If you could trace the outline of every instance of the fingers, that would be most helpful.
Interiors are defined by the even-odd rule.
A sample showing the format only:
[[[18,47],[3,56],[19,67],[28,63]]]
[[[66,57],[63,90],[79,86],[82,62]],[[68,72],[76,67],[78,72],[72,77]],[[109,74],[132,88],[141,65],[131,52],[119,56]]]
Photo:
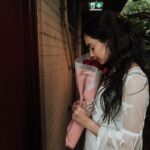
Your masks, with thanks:
[[[83,108],[79,105],[77,105],[72,115],[74,117],[78,117],[78,116],[81,112]]]
[[[77,110],[80,106],[81,108],[80,104],[76,104],[74,105],[73,106],[73,111]]]
[[[87,106],[86,101],[83,101],[81,105],[81,107],[85,109]]]
[[[77,121],[78,117],[77,113],[73,113],[72,115],[72,119],[75,121]]]
[[[80,107],[80,101],[77,101],[73,103],[72,107],[72,111],[76,110],[79,105]],[[81,107],[85,109],[87,106],[86,101],[83,100],[81,106]]]
[[[73,112],[77,107],[79,104],[80,106],[80,101],[77,101],[73,103],[72,108]]]

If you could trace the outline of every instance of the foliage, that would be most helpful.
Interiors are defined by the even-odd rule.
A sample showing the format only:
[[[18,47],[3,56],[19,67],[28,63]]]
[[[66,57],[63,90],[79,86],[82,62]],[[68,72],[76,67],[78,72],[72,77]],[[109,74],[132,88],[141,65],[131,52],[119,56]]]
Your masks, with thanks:
[[[144,42],[145,50],[147,57],[149,54],[149,58],[148,56],[147,59],[150,59],[150,2],[149,0],[128,0],[128,1],[122,11],[121,14],[122,15],[127,18],[132,22],[139,28],[142,33],[144,38]],[[150,69],[150,65],[149,63],[149,67]]]

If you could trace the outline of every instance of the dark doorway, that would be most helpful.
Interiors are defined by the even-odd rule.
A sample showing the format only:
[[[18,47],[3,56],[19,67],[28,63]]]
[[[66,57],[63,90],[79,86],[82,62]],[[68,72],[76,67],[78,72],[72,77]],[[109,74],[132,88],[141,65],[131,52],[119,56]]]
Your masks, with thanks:
[[[28,0],[24,1],[16,0],[6,0],[0,2],[0,21],[1,19],[0,28],[0,47],[1,51],[0,60],[0,116],[0,150],[41,150],[41,136],[40,101],[38,73],[38,59],[37,42],[36,19],[36,4],[34,0]]]

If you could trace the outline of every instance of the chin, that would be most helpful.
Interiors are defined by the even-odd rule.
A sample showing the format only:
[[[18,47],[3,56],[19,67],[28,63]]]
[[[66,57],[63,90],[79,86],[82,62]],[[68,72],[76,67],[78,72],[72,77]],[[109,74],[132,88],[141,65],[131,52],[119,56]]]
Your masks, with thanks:
[[[100,64],[103,65],[105,64],[105,62],[99,61]]]

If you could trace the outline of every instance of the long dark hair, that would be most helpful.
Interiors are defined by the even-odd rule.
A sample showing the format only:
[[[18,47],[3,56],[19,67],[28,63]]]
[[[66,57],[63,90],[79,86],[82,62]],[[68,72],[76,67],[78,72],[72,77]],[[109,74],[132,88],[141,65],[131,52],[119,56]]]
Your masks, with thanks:
[[[110,56],[108,61],[106,65],[110,68],[110,73],[103,78],[103,81],[105,88],[104,92],[102,94],[102,98],[100,102],[103,110],[104,112],[103,121],[108,120],[109,123],[109,121],[114,119],[114,118],[118,113],[121,107],[122,102],[123,86],[124,82],[123,81],[123,77],[130,67],[133,62],[137,63],[142,69],[145,73],[146,72],[144,68],[143,49],[143,41],[141,36],[135,26],[128,21],[128,20],[121,16],[115,13],[108,11],[101,11],[103,12],[98,12],[89,17],[84,27],[84,34],[107,44],[110,51]]]

